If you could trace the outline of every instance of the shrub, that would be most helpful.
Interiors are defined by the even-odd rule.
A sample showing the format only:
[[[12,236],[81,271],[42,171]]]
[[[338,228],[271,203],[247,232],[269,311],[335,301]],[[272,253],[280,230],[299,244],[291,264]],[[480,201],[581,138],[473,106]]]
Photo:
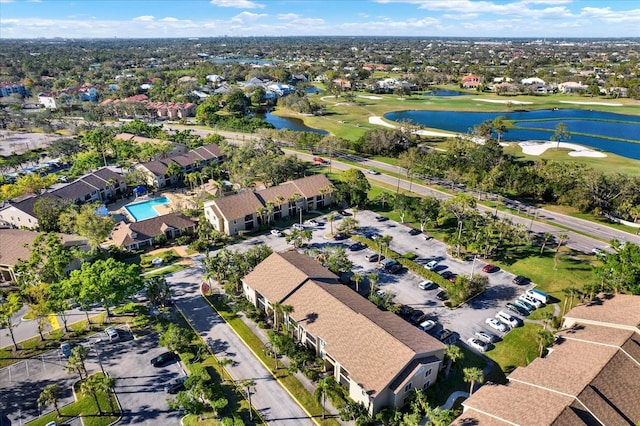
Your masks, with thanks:
[[[409,252],[405,253],[401,256],[405,259],[412,260],[414,260],[418,257],[415,253]]]
[[[267,327],[264,321],[259,321],[257,324],[258,328],[263,329],[267,328]]]

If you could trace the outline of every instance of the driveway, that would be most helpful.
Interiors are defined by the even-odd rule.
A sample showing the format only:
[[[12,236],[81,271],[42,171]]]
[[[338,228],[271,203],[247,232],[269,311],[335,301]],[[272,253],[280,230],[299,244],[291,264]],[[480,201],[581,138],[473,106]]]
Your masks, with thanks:
[[[256,380],[255,391],[251,396],[252,403],[266,422],[271,425],[315,425],[305,412],[274,378],[264,366],[231,328],[199,294],[199,286],[203,279],[201,269],[197,267],[192,267],[167,276],[167,282],[171,284],[175,303],[202,338],[209,346],[218,358],[225,358],[230,359],[234,362],[226,367],[229,374],[234,380],[251,379]],[[284,238],[269,236],[262,237],[275,244],[283,244]],[[231,248],[237,250],[251,246],[251,242],[245,242],[240,246]],[[254,241],[263,241],[261,238]]]

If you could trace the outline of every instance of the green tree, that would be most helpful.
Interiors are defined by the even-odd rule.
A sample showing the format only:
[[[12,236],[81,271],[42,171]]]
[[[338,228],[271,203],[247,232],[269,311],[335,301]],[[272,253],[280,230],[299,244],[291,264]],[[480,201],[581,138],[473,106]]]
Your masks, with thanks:
[[[474,367],[463,368],[464,380],[465,382],[470,383],[470,390],[469,394],[471,395],[473,393],[476,382],[483,383],[484,381],[484,374],[481,368]]]
[[[317,401],[321,404],[322,408],[322,419],[325,420],[325,414],[326,398],[331,395],[335,393],[337,389],[337,383],[333,377],[326,377],[318,381],[314,394]]]
[[[350,271],[353,267],[353,263],[349,258],[344,247],[338,246],[326,247],[323,253],[324,262],[331,272],[338,274]]]
[[[558,123],[555,127],[554,132],[551,137],[551,141],[556,142],[556,149],[558,149],[562,140],[570,139],[571,135],[566,124],[564,123]]]
[[[300,248],[310,241],[312,237],[312,232],[310,229],[306,229],[302,230],[293,228],[289,233],[285,235],[285,239],[288,244],[293,244],[295,248]]]
[[[143,283],[140,273],[140,269],[139,265],[133,264],[129,265],[111,258],[105,260],[99,259],[92,263],[87,262],[82,265],[81,269],[72,271],[69,278],[72,287],[81,288],[80,295],[80,300],[100,303],[105,309],[107,313],[107,318],[110,314],[110,308],[119,304],[143,288]]]
[[[167,306],[171,301],[171,289],[164,276],[155,276],[146,280],[144,284],[145,292],[150,304],[154,306]]]
[[[545,328],[541,328],[536,331],[536,340],[538,344],[539,351],[539,355],[541,358],[544,354],[544,350],[554,341],[554,337],[553,333]]]
[[[255,387],[256,383],[254,379],[242,379],[240,382],[241,387],[244,389],[248,401],[249,407],[250,421],[254,422],[253,421],[253,407],[251,401],[251,396],[254,391],[255,393]]]
[[[8,330],[13,343],[14,351],[18,351],[19,349],[14,336],[13,329],[19,324],[19,320],[14,320],[14,316],[22,309],[22,302],[19,293],[12,293],[7,296],[5,303],[0,303],[0,328],[6,329]]]
[[[491,123],[492,130],[497,134],[497,142],[500,143],[502,135],[506,132],[507,132],[508,128],[505,122],[505,116],[497,116]]]
[[[89,353],[89,348],[79,345],[73,348],[69,357],[67,361],[66,372],[70,374],[75,373],[79,375],[80,380],[82,380],[88,376],[85,361],[88,357]]]
[[[100,245],[110,234],[115,224],[114,219],[110,216],[100,216],[97,212],[98,207],[100,207],[100,203],[83,204],[78,210],[74,209],[68,210],[69,218],[64,219],[69,225],[73,227],[74,232],[82,236],[87,238],[92,249],[96,250]]]
[[[363,206],[366,202],[371,185],[361,170],[357,169],[348,169],[340,174],[339,180],[347,186],[347,201],[350,205]]]
[[[99,415],[103,414],[102,408],[99,403],[98,394],[100,391],[102,386],[101,383],[101,378],[97,375],[93,375],[86,378],[81,384],[81,392],[85,394],[90,394],[93,398],[95,403],[98,410]]]
[[[60,215],[64,210],[68,208],[71,203],[69,201],[43,196],[38,199],[34,204],[33,209],[35,215],[38,219],[38,229],[42,232],[59,232],[60,230],[58,223]]]
[[[46,386],[40,394],[37,401],[40,408],[48,406],[52,404],[58,416],[62,415],[61,414],[58,406],[58,402],[62,395],[61,394],[58,384],[51,384]]]
[[[106,153],[109,148],[113,142],[113,135],[110,129],[101,128],[101,129],[90,130],[82,136],[81,140],[82,144],[91,148],[96,152],[100,154],[103,160],[105,166],[107,166]]]
[[[174,323],[170,323],[165,331],[160,338],[160,344],[175,352],[182,352],[189,348],[190,345],[194,338],[194,333],[190,329],[182,327]]]
[[[351,280],[355,282],[356,290],[356,292],[360,293],[359,292],[359,283],[363,281],[364,280],[364,276],[362,274],[358,273],[354,273],[351,278]]]
[[[178,178],[183,174],[182,167],[178,164],[174,162],[169,162],[168,166],[167,167],[166,175],[170,178],[171,182],[175,182],[177,177]]]
[[[447,357],[447,363],[445,371],[445,378],[449,376],[450,371],[453,364],[464,357],[464,354],[459,346],[455,345],[447,345],[445,350],[445,354]]]

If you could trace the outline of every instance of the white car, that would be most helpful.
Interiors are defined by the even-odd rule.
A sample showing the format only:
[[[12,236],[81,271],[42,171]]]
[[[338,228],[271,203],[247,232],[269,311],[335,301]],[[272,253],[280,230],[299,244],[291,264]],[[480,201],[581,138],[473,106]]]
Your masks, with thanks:
[[[499,338],[495,335],[491,333],[487,332],[483,330],[479,330],[474,333],[475,336],[479,339],[487,343],[493,343],[497,341],[498,339]]]
[[[298,230],[302,231],[302,230],[306,229],[305,228],[302,224],[296,223],[292,225],[292,228]]]
[[[425,264],[425,268],[431,271],[432,271],[438,266],[439,262],[435,260],[432,260]]]
[[[426,332],[432,329],[436,326],[437,323],[433,320],[427,320],[421,323],[420,322],[419,328]]]
[[[312,219],[306,222],[312,226],[318,226],[319,224],[320,223],[315,220],[316,219]]]
[[[485,322],[490,327],[496,330],[501,332],[505,332],[509,330],[509,327],[501,322],[494,318],[487,318]]]
[[[485,352],[488,348],[488,344],[481,340],[476,338],[471,338],[467,340],[467,343],[473,348],[481,352]]]
[[[518,298],[528,303],[536,307],[536,308],[540,308],[543,304],[540,300],[536,299],[533,298],[525,294],[522,295]]]
[[[511,315],[504,311],[499,311],[496,315],[495,317],[501,322],[505,324],[506,324],[512,328],[517,328],[520,324],[520,323],[517,318]]]
[[[110,326],[104,330],[106,335],[107,335],[108,340],[113,341],[119,340],[119,336],[120,338],[118,331],[114,327]]]
[[[380,175],[380,172],[376,171],[378,170],[371,169],[367,171],[369,172],[367,173],[374,175]]]
[[[429,290],[435,288],[436,288],[436,284],[433,281],[429,280],[424,280],[418,284],[418,287],[423,290]]]
[[[272,236],[273,235],[277,237],[283,237],[284,235],[285,234],[281,231],[276,229],[272,229],[270,232]]]

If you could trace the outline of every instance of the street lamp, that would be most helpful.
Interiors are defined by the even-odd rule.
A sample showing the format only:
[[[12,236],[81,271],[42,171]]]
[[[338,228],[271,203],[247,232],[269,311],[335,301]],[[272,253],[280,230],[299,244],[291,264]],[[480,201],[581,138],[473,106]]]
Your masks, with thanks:
[[[473,260],[471,275],[471,279],[473,279],[475,268],[476,261],[477,257],[477,255],[474,255]]]
[[[92,347],[95,351],[97,355],[98,362],[101,370],[104,376],[105,375],[106,377],[106,374],[101,361],[101,351],[97,350],[96,343],[98,343],[102,341],[101,339],[96,339],[95,341],[93,340],[89,340],[90,343]]]

